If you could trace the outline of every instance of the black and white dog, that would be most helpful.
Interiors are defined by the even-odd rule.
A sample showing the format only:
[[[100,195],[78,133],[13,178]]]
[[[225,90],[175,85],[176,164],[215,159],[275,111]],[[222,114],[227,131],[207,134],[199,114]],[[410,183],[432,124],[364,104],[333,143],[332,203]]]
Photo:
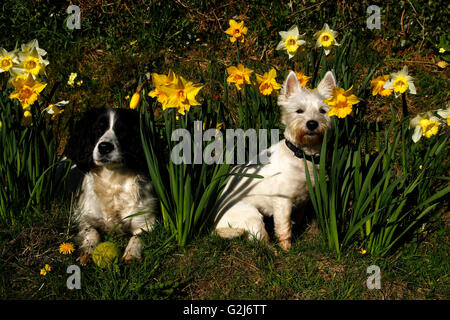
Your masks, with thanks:
[[[148,172],[142,147],[139,129],[139,114],[133,110],[100,108],[87,111],[76,125],[66,146],[65,153],[84,174],[75,207],[74,216],[79,227],[78,240],[81,251],[79,259],[82,264],[86,264],[95,247],[100,241],[100,232],[109,232],[115,228],[119,232],[130,232],[132,236],[121,259],[127,262],[141,258],[142,245],[138,235],[144,230],[150,232],[155,222],[155,212],[157,203],[150,180],[143,172]],[[131,217],[127,217],[139,212],[147,212]]]

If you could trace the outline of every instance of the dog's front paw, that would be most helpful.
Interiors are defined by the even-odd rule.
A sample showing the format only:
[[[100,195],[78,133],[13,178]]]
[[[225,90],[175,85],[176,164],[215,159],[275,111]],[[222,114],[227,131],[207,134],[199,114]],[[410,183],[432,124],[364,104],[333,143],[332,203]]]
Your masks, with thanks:
[[[286,239],[288,240],[283,240],[279,242],[279,245],[282,249],[286,251],[290,249],[291,249],[292,246],[291,243],[290,239]]]
[[[85,266],[89,261],[91,258],[91,254],[84,252],[82,253],[81,253],[79,257],[78,256],[77,261],[79,261],[81,265]]]

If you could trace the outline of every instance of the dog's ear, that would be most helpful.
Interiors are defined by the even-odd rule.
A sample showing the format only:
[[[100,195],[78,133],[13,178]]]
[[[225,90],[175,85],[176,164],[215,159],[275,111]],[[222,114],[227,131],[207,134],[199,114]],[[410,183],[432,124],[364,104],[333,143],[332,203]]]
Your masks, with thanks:
[[[301,90],[301,87],[298,79],[294,71],[290,71],[285,81],[282,92],[285,98],[288,98],[293,94]]]
[[[105,108],[96,108],[85,112],[82,116],[70,130],[70,137],[65,147],[64,154],[65,155],[74,162],[81,171],[86,172],[90,170],[94,166],[92,154],[95,142],[94,128],[94,124],[102,112],[105,112]]]
[[[336,86],[336,81],[334,76],[332,72],[328,71],[325,75],[324,77],[319,84],[317,88],[319,93],[323,96],[327,98],[331,97],[332,89],[332,88]]]

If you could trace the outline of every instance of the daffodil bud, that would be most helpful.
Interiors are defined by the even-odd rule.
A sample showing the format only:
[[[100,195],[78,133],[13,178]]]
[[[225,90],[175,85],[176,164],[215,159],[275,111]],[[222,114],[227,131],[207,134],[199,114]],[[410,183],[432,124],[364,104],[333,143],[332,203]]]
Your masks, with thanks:
[[[130,101],[130,106],[129,104],[130,109],[136,109],[140,101],[140,94],[136,92],[137,93],[134,93]]]

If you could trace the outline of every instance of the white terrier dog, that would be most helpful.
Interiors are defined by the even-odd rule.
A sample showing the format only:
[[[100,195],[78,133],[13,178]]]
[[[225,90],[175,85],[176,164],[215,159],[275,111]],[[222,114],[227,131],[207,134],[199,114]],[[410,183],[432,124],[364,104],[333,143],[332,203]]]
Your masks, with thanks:
[[[301,86],[296,76],[295,72],[291,71],[286,79],[283,87],[278,98],[278,103],[282,110],[282,121],[286,126],[284,135],[285,139],[265,150],[269,159],[268,164],[247,165],[234,168],[234,172],[259,175],[265,178],[244,177],[236,175],[231,178],[226,186],[216,219],[216,231],[222,238],[231,238],[239,236],[247,232],[250,238],[267,241],[270,240],[263,221],[263,216],[273,216],[275,233],[279,241],[280,247],[285,250],[291,248],[291,213],[293,208],[302,209],[310,199],[306,181],[304,157],[313,183],[313,162],[318,166],[321,147],[324,133],[331,127],[331,121],[328,115],[329,107],[322,101],[331,96],[332,88],[336,86],[336,81],[331,71],[327,72],[319,84],[317,90],[309,90]]]

